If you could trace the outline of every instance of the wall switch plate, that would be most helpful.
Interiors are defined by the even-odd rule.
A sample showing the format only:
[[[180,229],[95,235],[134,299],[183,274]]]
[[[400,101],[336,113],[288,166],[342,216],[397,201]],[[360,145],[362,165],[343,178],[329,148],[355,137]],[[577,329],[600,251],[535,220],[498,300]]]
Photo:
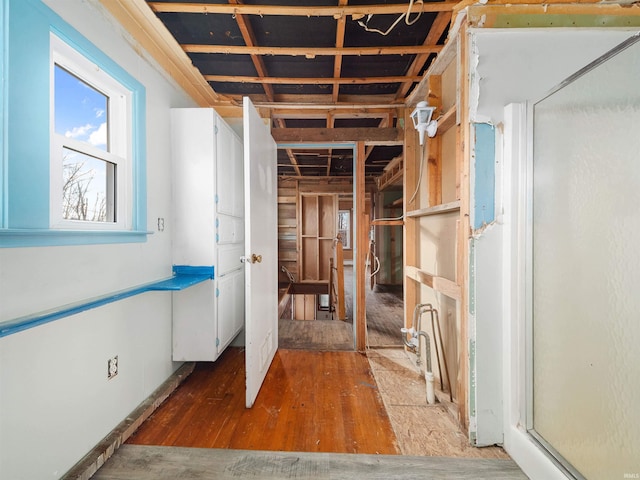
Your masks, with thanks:
[[[118,374],[118,357],[117,355],[113,357],[108,359],[108,379],[112,379],[114,377]]]

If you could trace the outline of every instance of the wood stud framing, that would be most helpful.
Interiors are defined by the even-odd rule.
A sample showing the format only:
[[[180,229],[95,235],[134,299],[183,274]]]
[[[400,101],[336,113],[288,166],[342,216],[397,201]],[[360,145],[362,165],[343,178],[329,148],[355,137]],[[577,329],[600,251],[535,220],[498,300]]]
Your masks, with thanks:
[[[364,142],[358,142],[356,148],[356,170],[355,174],[356,192],[355,209],[357,221],[356,237],[357,241],[356,248],[356,256],[355,260],[357,273],[355,295],[356,300],[355,319],[354,317],[355,325],[356,350],[364,352],[366,348],[366,303],[365,280],[365,267],[368,245],[369,220],[365,208],[365,170],[364,166],[365,148]]]

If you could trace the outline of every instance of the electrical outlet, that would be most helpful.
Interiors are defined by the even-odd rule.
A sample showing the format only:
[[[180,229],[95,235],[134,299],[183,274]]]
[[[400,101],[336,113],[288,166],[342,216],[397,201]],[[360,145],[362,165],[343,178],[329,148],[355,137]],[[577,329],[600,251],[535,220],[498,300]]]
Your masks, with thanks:
[[[114,377],[118,374],[118,357],[117,355],[113,357],[108,359],[108,379],[112,379]]]
[[[157,227],[159,232],[163,232],[165,227],[165,222],[164,218],[160,217],[157,220]]]

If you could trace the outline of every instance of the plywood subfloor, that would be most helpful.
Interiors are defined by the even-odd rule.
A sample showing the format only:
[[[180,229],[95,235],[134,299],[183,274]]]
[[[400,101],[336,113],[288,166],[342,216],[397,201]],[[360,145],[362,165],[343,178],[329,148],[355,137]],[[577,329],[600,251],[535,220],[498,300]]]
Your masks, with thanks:
[[[175,447],[148,447],[133,445],[124,445],[115,454],[94,476],[94,480],[172,480],[176,479],[191,480],[209,479],[226,480],[250,479],[273,480],[278,479],[323,480],[337,479],[352,480],[358,479],[403,480],[522,480],[527,479],[512,460],[482,459],[465,459],[376,455],[360,455],[317,453],[301,453],[183,448]]]
[[[371,367],[393,427],[402,455],[427,455],[453,457],[494,458],[508,459],[508,455],[499,447],[478,448],[470,446],[468,440],[455,423],[451,415],[443,404],[428,405],[426,401],[426,384],[422,375],[415,367],[403,349],[372,349],[367,352]]]
[[[278,351],[253,408],[245,409],[244,349],[229,348],[216,363],[199,363],[192,374],[129,440],[129,444],[234,449],[379,454],[399,454],[394,433],[370,369],[366,356],[353,352],[316,352],[285,350]]]

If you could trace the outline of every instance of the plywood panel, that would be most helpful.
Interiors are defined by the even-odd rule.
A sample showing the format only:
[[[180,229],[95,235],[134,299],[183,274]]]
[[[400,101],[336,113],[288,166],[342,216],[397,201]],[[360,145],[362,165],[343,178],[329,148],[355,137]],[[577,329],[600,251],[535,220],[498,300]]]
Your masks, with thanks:
[[[336,197],[332,195],[333,196],[318,196],[318,202],[319,216],[318,221],[319,229],[318,236],[324,238],[335,238],[337,218],[336,203]]]
[[[328,281],[330,277],[330,260],[333,256],[333,239],[320,239],[319,242],[319,269],[320,279],[324,281]]]
[[[316,300],[316,296],[308,294],[295,294],[297,295],[292,295],[294,304],[294,320],[315,320]]]
[[[318,198],[315,196],[301,195],[300,200],[301,207],[300,211],[301,227],[301,235],[309,235],[318,236]]]
[[[441,161],[442,203],[448,203],[457,200],[456,185],[457,185],[456,172],[456,128],[451,128],[444,133],[441,137],[441,148],[442,156]]]
[[[318,255],[318,247],[317,238],[313,237],[314,238],[302,238],[302,280],[319,280]]]
[[[441,76],[442,84],[442,108],[443,112],[446,112],[457,104],[457,97],[458,93],[457,82],[457,62],[453,61],[446,67]]]

